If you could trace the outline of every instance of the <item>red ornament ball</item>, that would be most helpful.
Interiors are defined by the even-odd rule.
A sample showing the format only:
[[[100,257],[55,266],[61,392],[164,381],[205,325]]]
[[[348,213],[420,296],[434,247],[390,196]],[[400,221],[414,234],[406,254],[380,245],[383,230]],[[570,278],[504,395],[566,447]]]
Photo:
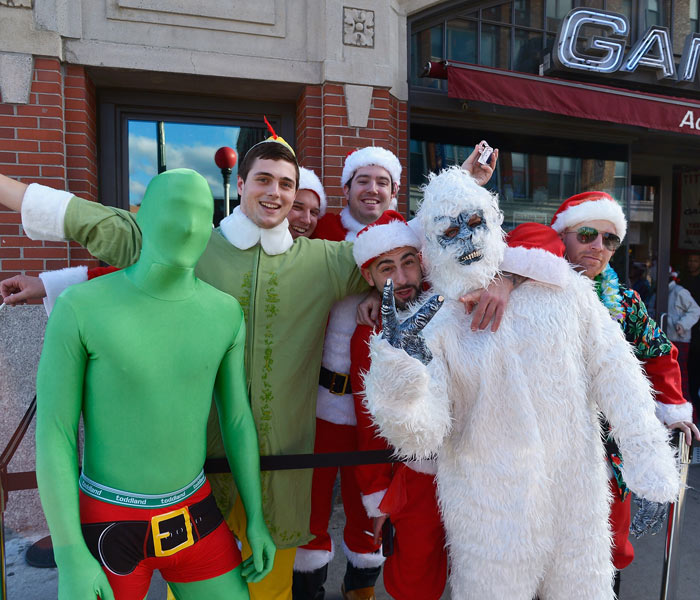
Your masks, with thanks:
[[[214,159],[217,166],[221,169],[232,168],[236,165],[237,159],[237,154],[235,150],[229,147],[224,146],[218,149],[215,154]]]

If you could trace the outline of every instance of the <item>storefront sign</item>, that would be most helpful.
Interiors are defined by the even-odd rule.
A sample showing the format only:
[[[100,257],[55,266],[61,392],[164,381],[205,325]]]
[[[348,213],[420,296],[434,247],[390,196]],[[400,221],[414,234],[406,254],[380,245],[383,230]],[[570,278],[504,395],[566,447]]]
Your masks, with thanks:
[[[682,174],[681,191],[681,202],[678,234],[678,243],[679,249],[700,251],[700,170],[687,171]]]
[[[700,33],[689,34],[686,39],[677,74],[673,58],[673,50],[669,29],[661,26],[651,26],[625,55],[625,49],[630,27],[626,16],[618,13],[581,7],[571,10],[563,20],[555,42],[554,62],[559,68],[586,71],[601,74],[619,73],[624,74],[635,73],[639,68],[650,69],[656,73],[657,79],[690,83],[695,82],[700,54]],[[604,34],[585,37],[584,29],[594,28]]]

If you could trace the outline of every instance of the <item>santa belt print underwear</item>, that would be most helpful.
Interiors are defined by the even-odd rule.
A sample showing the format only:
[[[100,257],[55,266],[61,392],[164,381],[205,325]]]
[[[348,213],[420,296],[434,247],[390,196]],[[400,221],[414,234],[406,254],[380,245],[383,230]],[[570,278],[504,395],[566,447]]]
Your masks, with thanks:
[[[223,522],[223,518],[211,493],[202,500],[194,504],[152,516],[150,520],[136,521],[118,521],[94,523],[83,523],[81,527],[86,544],[95,558],[107,569],[117,575],[128,575],[146,558],[170,556],[193,545],[212,532]]]
[[[156,509],[173,505],[182,502],[195,493],[207,481],[203,469],[192,482],[180,489],[166,494],[154,495],[140,494],[123,491],[97,483],[81,473],[79,480],[79,488],[87,495],[101,501],[121,506],[139,508]]]

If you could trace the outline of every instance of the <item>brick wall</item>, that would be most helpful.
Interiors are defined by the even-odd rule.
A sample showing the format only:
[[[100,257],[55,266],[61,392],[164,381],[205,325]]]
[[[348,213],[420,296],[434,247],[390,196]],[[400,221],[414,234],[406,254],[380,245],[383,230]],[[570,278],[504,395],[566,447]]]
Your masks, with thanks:
[[[97,200],[96,100],[94,87],[81,66],[61,65],[57,59],[35,58],[29,103],[25,105],[11,105],[0,102],[0,173],[17,179],[25,183],[38,183],[70,191],[91,200]],[[59,242],[42,242],[29,240],[22,232],[20,215],[0,209],[0,280],[22,272],[30,274],[77,264],[97,265],[97,261],[76,244]]]
[[[345,156],[354,149],[372,145],[382,146],[396,154],[403,168],[399,197],[399,210],[405,213],[407,209],[408,187],[407,171],[408,163],[408,140],[407,103],[396,99],[385,89],[374,88],[367,128],[349,127],[343,85],[327,83],[320,86],[306,86],[297,103],[297,154],[301,164],[314,170],[321,177],[328,199],[329,208],[339,210],[345,202],[340,182]]]

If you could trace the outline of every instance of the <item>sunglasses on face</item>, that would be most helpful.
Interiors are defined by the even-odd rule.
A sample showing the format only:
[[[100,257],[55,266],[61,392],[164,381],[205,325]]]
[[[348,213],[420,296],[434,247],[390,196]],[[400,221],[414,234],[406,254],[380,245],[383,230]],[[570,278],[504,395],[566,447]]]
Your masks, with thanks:
[[[596,229],[592,227],[582,227],[577,230],[569,232],[567,233],[575,233],[578,242],[582,244],[589,244],[595,241],[599,235],[602,235],[603,246],[608,250],[612,252],[618,249],[621,244],[621,240],[616,234],[607,232],[600,232]]]

